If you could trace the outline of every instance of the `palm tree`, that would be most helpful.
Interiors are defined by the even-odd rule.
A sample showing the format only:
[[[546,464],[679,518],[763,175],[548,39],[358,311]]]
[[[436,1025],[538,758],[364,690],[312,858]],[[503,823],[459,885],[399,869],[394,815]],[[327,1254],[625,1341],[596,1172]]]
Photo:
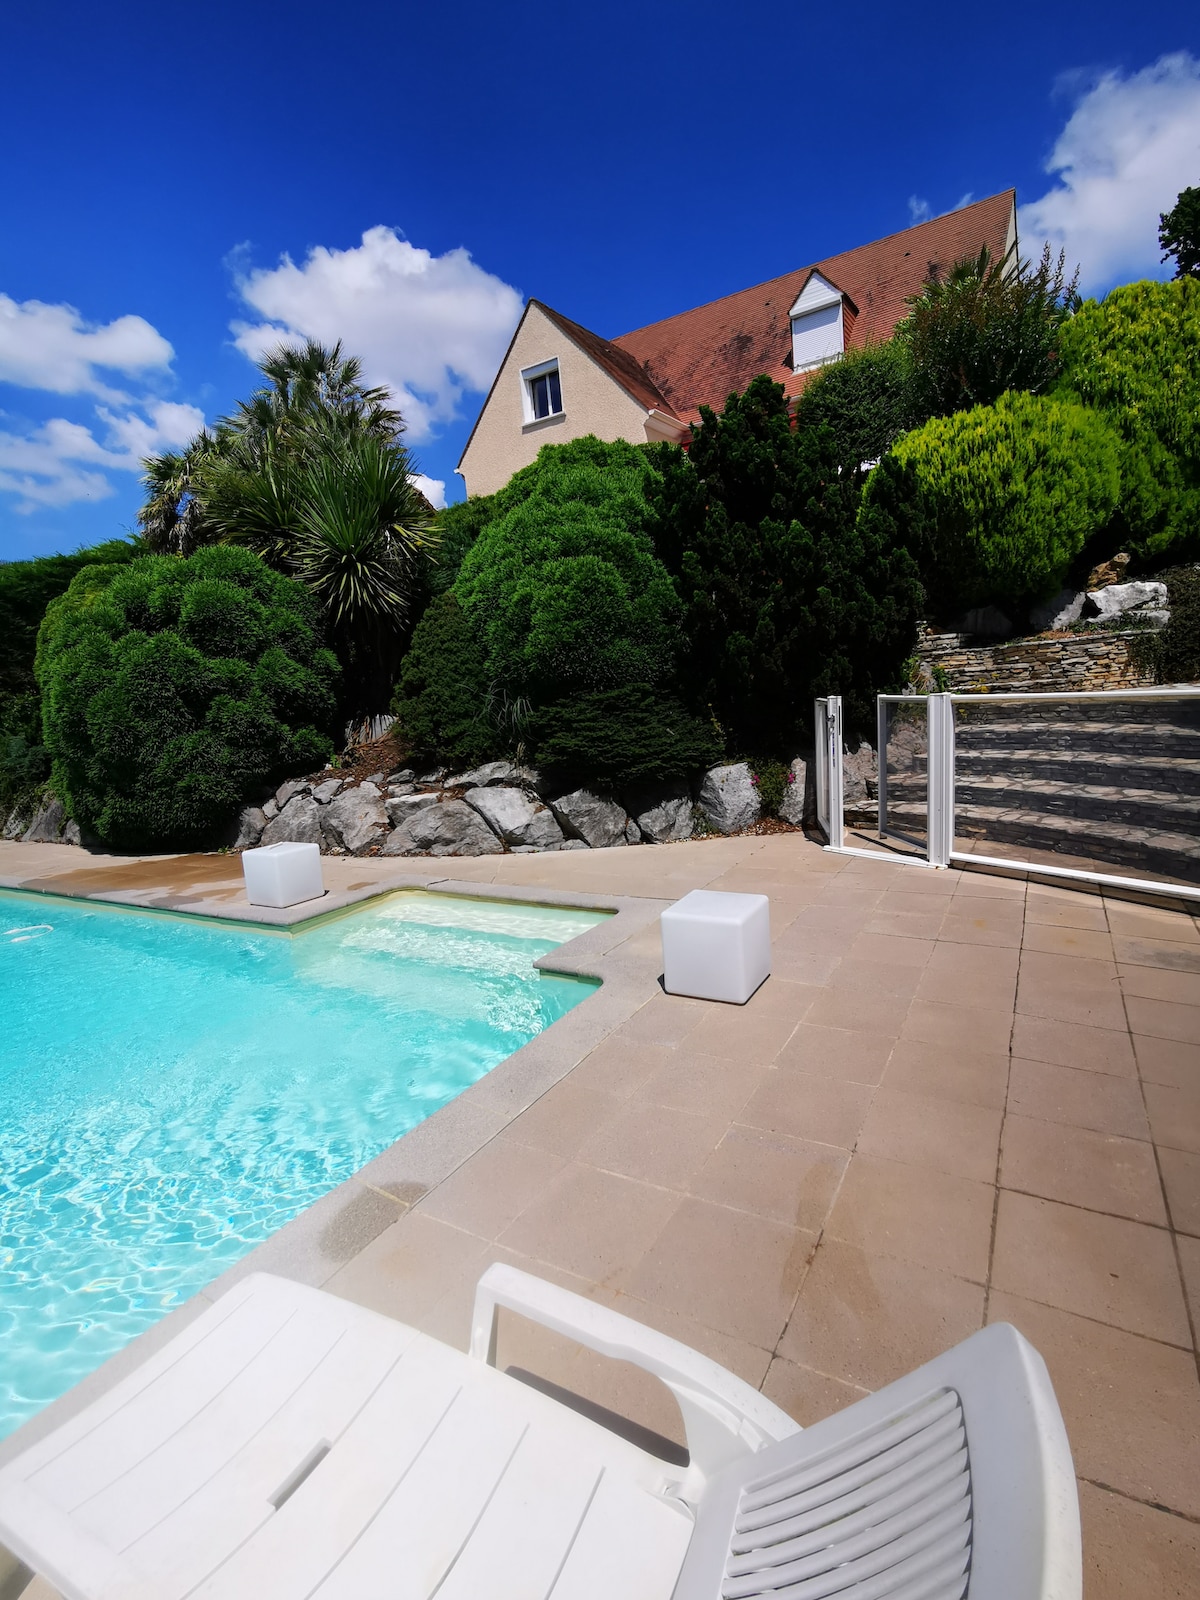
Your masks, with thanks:
[[[354,714],[383,710],[390,697],[423,560],[434,544],[431,509],[412,481],[412,461],[400,438],[405,425],[385,389],[364,387],[359,361],[310,341],[302,347],[279,346],[259,366],[267,381],[209,433],[200,434],[180,455],[164,455],[145,462],[147,499],[139,519],[150,547],[187,554],[203,541],[245,544],[274,567],[302,580],[318,597],[343,660]]]

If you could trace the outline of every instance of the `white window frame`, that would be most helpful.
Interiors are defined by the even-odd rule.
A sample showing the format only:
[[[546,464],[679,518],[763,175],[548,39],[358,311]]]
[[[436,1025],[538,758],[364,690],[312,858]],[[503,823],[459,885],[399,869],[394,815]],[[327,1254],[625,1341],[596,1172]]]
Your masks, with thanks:
[[[562,378],[560,362],[557,356],[520,370],[523,425],[527,427],[544,425],[565,414],[565,406],[562,402]],[[555,371],[559,377],[560,400],[560,410],[550,412],[544,417],[536,416],[533,403],[533,384],[536,379]]]

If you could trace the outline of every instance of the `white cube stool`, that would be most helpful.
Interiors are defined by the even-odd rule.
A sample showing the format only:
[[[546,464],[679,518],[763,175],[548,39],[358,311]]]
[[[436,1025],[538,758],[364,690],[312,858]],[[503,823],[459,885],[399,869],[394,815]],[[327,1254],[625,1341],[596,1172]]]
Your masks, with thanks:
[[[694,890],[660,915],[664,960],[664,986],[668,992],[681,995],[744,1004],[771,973],[769,902],[765,895]]]
[[[283,842],[244,851],[242,857],[246,897],[251,904],[279,908],[322,897],[324,889],[319,847],[314,843]]]

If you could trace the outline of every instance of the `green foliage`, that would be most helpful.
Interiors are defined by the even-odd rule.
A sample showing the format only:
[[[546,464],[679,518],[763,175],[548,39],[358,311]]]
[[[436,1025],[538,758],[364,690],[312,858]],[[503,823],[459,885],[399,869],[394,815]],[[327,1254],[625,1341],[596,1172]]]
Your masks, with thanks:
[[[96,564],[118,564],[130,561],[143,552],[138,545],[122,540],[114,540],[67,555],[54,555],[0,564],[0,703],[9,696],[26,694],[35,688],[33,665],[39,628],[49,602],[66,591],[75,575],[85,566]]]
[[[789,766],[779,761],[767,761],[756,764],[752,773],[752,780],[758,791],[763,813],[769,816],[777,816],[792,780],[792,775]]]
[[[489,681],[495,693],[513,703],[540,706],[562,698],[635,684],[662,684],[672,672],[679,605],[668,575],[656,559],[645,531],[647,496],[656,475],[645,451],[624,442],[604,443],[590,436],[559,446],[543,446],[535,463],[517,474],[496,499],[499,514],[481,529],[456,578],[453,593],[484,638]]]
[[[498,729],[488,715],[489,685],[480,631],[469,621],[451,590],[435,596],[415,629],[410,647],[405,657],[392,708],[417,757],[461,767],[472,766],[501,754],[502,743]]]
[[[1090,535],[1110,520],[1120,492],[1120,442],[1101,415],[1077,403],[1013,392],[990,405],[930,421],[901,440],[894,451],[900,464],[912,468],[931,527],[931,551],[923,563],[934,611],[980,603],[1016,606],[1054,591]]]
[[[569,697],[546,707],[535,715],[532,731],[536,765],[562,788],[584,785],[608,788],[656,784],[686,778],[718,762],[723,748],[715,727],[691,714],[677,699],[643,683]]]
[[[183,554],[212,541],[246,545],[281,572],[297,577],[316,594],[328,618],[330,635],[347,669],[347,709],[356,714],[378,711],[390,693],[432,539],[428,506],[410,481],[413,463],[401,441],[404,424],[382,389],[363,386],[359,361],[311,342],[303,347],[280,346],[260,364],[267,383],[218,424],[214,434],[202,433],[181,453],[164,455],[146,462],[146,501],[138,517],[149,548]]]
[[[1174,260],[1176,264],[1176,277],[1200,278],[1200,187],[1187,187],[1179,194],[1175,206],[1167,213],[1160,215],[1159,242],[1163,252],[1162,261]]]
[[[922,419],[914,411],[913,376],[907,346],[895,340],[847,351],[841,360],[819,369],[802,390],[795,409],[795,426],[801,431],[823,427],[829,428],[838,460],[845,467],[857,470],[863,463],[878,461],[901,434]]]
[[[1157,682],[1164,684],[1200,682],[1200,567],[1176,567],[1158,575],[1167,584],[1170,620],[1162,631],[1136,641],[1137,653],[1142,662],[1152,667]]]
[[[471,496],[467,500],[446,506],[437,513],[435,525],[437,544],[429,565],[428,580],[430,591],[436,595],[446,592],[455,582],[465,557],[476,541],[480,532],[496,515],[496,496]]]
[[[764,376],[754,380],[742,396],[731,396],[721,417],[705,409],[688,454],[666,445],[655,455],[663,483],[655,498],[653,536],[660,556],[673,576],[684,603],[682,678],[694,713],[715,715],[732,747],[790,755],[801,730],[811,720],[813,696],[836,691],[846,696],[848,721],[868,723],[874,693],[890,685],[913,645],[922,599],[914,561],[906,548],[911,500],[896,506],[880,503],[861,516],[859,475],[840,471],[833,436],[827,429],[791,430],[784,390]]]
[[[1077,303],[1078,272],[1068,281],[1063,253],[1055,262],[1047,244],[1037,267],[1008,255],[995,261],[984,248],[976,259],[957,262],[944,279],[934,277],[912,301],[910,315],[896,330],[895,340],[909,351],[913,368],[913,403],[919,417],[945,416],[964,409],[991,404],[1008,390],[1044,393],[1057,375],[1060,331]]]
[[[274,573],[248,551],[216,547],[185,558],[146,556],[123,567],[85,567],[49,609],[39,637],[36,670],[42,693],[45,741],[53,760],[52,784],[77,822],[110,845],[127,850],[204,844],[272,779],[325,762],[332,748],[326,732],[335,708],[336,659],[319,645],[316,605],[303,586]]]
[[[1062,331],[1062,376],[1057,393],[1099,409],[1124,440],[1120,523],[1113,549],[1122,544],[1148,559],[1169,550],[1178,555],[1200,554],[1200,278],[1182,277],[1167,283],[1144,281],[1115,288],[1100,302],[1088,301]]]

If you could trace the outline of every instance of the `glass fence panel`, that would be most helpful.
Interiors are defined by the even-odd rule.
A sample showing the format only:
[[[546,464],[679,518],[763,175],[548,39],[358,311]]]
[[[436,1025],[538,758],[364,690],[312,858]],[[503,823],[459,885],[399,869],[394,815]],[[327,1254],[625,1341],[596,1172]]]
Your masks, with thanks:
[[[1200,883],[1200,699],[1063,701],[955,703],[955,850],[1101,872]]]
[[[882,801],[879,824],[880,836],[925,851],[928,837],[928,726],[927,703],[924,697],[906,697],[881,702],[880,762]]]

